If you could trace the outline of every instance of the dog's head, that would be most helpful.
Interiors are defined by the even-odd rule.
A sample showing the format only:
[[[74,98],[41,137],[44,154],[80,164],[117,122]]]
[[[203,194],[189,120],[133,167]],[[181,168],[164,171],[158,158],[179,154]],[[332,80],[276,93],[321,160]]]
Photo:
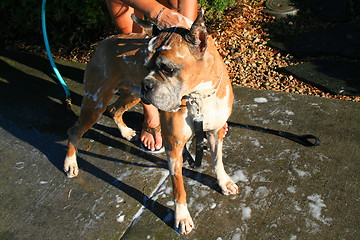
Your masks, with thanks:
[[[203,12],[201,11],[190,29],[175,27],[162,30],[157,30],[156,26],[152,26],[147,22],[136,20],[147,32],[152,32],[153,35],[149,43],[148,50],[148,58],[145,64],[149,71],[149,73],[142,82],[142,99],[144,103],[152,104],[161,110],[169,112],[178,110],[181,104],[182,97],[192,92],[192,89],[197,85],[198,77],[204,69],[204,57],[207,47],[207,33],[203,17]]]

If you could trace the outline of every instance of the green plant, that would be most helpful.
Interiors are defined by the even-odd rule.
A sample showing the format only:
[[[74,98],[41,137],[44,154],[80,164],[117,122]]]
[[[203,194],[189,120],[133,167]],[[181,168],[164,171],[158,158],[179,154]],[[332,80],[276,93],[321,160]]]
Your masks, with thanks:
[[[104,0],[47,0],[46,5],[46,19],[47,31],[50,43],[52,47],[67,46],[78,47],[83,43],[86,44],[97,40],[102,36],[106,35],[113,32],[114,28]],[[0,15],[1,26],[0,31],[1,36],[0,45],[11,44],[15,40],[21,40],[29,44],[42,44],[41,11],[42,0],[0,0],[0,10],[3,14]],[[206,9],[206,19],[209,21],[221,17],[221,13],[229,6],[234,4],[237,0],[200,0],[199,5]]]
[[[96,38],[106,30],[113,26],[112,25],[105,2],[100,0],[48,0],[46,3],[46,17],[47,31],[52,43],[59,44],[71,44],[75,41],[80,42]],[[2,0],[0,3],[0,10],[4,13],[0,17],[3,27],[1,29],[2,43],[11,41],[15,39],[24,39],[25,41],[36,42],[42,41],[41,16],[41,5],[42,1],[36,0],[21,0],[17,1],[9,0]]]
[[[199,5],[204,8],[206,9],[205,15],[207,20],[209,21],[216,19],[221,18],[223,12],[226,8],[235,4],[236,2],[236,0],[199,0]]]

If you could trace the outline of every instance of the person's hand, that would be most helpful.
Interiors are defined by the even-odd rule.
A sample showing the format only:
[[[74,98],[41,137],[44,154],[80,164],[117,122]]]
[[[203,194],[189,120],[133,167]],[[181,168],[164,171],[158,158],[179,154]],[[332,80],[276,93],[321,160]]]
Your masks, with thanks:
[[[157,26],[157,27],[161,29],[159,30],[172,27],[181,27],[189,29],[191,26],[192,22],[188,19],[179,13],[164,7],[158,14],[156,18],[152,20]]]

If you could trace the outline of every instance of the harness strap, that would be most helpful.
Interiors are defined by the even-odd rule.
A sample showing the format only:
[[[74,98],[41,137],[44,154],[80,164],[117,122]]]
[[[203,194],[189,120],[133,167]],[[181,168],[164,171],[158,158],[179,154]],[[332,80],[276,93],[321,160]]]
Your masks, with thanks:
[[[189,152],[185,144],[183,152],[183,162],[187,161],[191,168],[197,168],[201,166],[203,157],[204,145],[204,139],[205,135],[203,129],[203,122],[202,120],[200,121],[194,121],[195,131],[195,145],[196,149],[195,152],[195,160]]]
[[[201,113],[200,114],[199,102],[195,101],[188,98],[188,105],[189,109],[195,116],[193,119],[194,126],[195,132],[195,144],[196,148],[195,161],[193,158],[186,148],[186,146],[184,147],[183,154],[184,161],[188,161],[189,165],[194,168],[200,167],[202,162],[204,147],[204,138],[203,121],[203,117]]]
[[[321,143],[320,139],[316,136],[309,134],[302,135],[298,135],[291,133],[282,131],[274,130],[257,126],[254,126],[250,125],[231,122],[228,122],[229,126],[231,126],[248,129],[266,133],[275,135],[286,138],[293,141],[298,143],[304,146],[310,147],[319,146]]]
[[[196,154],[195,157],[195,163],[193,167],[200,167],[202,162],[204,149],[204,135],[203,126],[203,122],[201,119],[200,121],[196,120],[194,121],[195,131]]]
[[[196,168],[201,166],[203,157],[204,145],[204,140],[203,121],[201,120],[199,121],[194,121],[195,131],[195,142],[196,148],[195,161],[185,146],[183,152],[183,157],[184,161],[188,161],[189,165],[193,168]]]

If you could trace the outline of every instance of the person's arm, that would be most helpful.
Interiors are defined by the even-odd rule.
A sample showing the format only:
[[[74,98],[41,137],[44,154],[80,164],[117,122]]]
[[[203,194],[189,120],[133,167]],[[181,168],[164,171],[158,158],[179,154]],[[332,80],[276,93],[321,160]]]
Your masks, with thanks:
[[[175,26],[179,26],[188,28],[192,25],[189,25],[190,22],[182,15],[178,13],[167,8],[155,0],[121,0],[126,4],[130,6],[139,11],[152,20],[158,27],[162,28],[166,28]]]

